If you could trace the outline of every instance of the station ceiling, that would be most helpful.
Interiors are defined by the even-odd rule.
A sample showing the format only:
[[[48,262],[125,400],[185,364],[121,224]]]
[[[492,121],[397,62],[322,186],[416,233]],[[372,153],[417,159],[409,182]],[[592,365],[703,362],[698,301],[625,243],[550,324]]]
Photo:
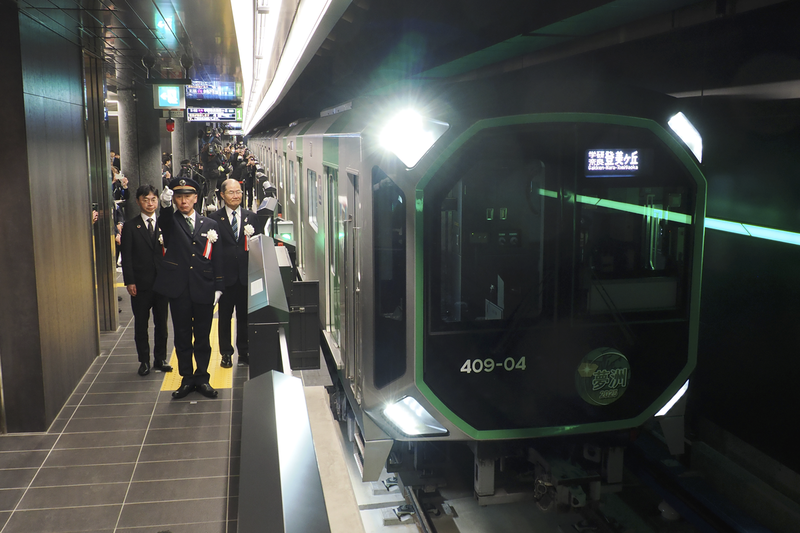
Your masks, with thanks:
[[[260,121],[263,127],[299,118],[310,109],[322,109],[409,77],[476,77],[498,69],[513,69],[613,46],[638,39],[711,23],[729,14],[782,3],[778,0],[647,0],[574,0],[566,3],[547,0],[417,0],[352,0],[310,60],[296,76],[291,91]],[[107,86],[111,92],[153,78],[186,78],[207,81],[243,81],[231,3],[226,0],[16,0],[22,12],[76,43],[102,42],[94,51],[105,60]],[[252,0],[253,8],[269,5],[269,0]]]

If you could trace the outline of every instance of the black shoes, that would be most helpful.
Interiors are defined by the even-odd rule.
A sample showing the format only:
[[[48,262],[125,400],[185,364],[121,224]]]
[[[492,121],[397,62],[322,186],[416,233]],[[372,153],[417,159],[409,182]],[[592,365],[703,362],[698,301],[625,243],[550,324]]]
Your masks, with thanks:
[[[158,370],[164,372],[171,372],[173,371],[173,367],[172,367],[164,361],[160,361],[156,360],[153,366],[153,370]]]
[[[172,392],[172,397],[175,399],[180,399],[186,397],[190,392],[196,391],[208,398],[215,398],[218,396],[218,392],[208,383],[204,383],[199,385],[187,384],[182,384],[177,391]]]
[[[164,361],[155,360],[153,367],[152,366],[153,370],[158,370],[162,372],[172,372],[173,368]],[[142,362],[138,370],[138,374],[143,377],[149,374],[151,369],[149,363]]]
[[[196,390],[203,395],[209,398],[217,398],[218,393],[209,383],[204,383],[197,386]]]
[[[221,361],[220,366],[223,368],[231,368],[232,366],[232,354],[222,354],[221,357]]]
[[[242,355],[240,354],[238,358],[238,365],[241,366],[245,365],[249,365],[249,355]]]
[[[172,397],[175,399],[179,399],[183,398],[193,391],[195,390],[195,386],[188,384],[182,384],[177,390],[172,393]]]

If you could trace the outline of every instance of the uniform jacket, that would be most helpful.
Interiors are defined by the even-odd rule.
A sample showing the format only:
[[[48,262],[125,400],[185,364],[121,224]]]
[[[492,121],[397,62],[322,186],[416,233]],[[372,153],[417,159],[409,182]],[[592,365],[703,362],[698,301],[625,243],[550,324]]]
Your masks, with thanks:
[[[151,237],[147,227],[141,216],[137,215],[124,223],[121,235],[121,245],[123,277],[125,285],[136,284],[137,290],[152,290],[156,279],[156,275],[162,261],[162,248],[158,240],[160,232],[160,217],[157,217],[154,236]]]
[[[171,206],[161,209],[161,216],[158,220],[166,248],[166,252],[153,290],[172,298],[178,298],[188,288],[190,297],[193,302],[203,304],[213,304],[215,291],[224,291],[223,260],[219,237],[216,244],[211,244],[210,260],[203,255],[208,243],[208,232],[213,229],[221,237],[221,232],[216,221],[212,220],[197,213],[194,232],[190,233],[189,227],[183,215]]]
[[[249,252],[245,251],[245,242],[248,238],[244,232],[244,226],[248,224],[255,228],[257,224],[257,217],[255,213],[242,207],[239,223],[239,238],[235,238],[226,209],[224,207],[208,215],[220,226],[220,239],[224,264],[225,285],[230,286],[238,282],[242,285],[248,285],[248,256]]]

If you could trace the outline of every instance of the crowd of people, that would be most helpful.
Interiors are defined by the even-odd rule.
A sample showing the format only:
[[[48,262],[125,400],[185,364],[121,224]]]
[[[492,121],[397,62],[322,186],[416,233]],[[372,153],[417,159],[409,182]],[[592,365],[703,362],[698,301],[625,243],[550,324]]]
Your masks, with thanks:
[[[178,175],[199,178],[207,212],[220,208],[223,203],[220,191],[222,182],[226,179],[233,179],[240,183],[243,193],[243,203],[247,208],[252,209],[255,201],[254,188],[256,182],[257,160],[244,143],[223,143],[220,132],[216,130],[209,130],[198,141],[198,150],[199,158],[196,164],[189,160],[181,160],[181,168]]]
[[[211,352],[210,337],[214,308],[219,303],[218,338],[223,369],[233,367],[234,344],[238,350],[238,365],[249,365],[247,318],[248,239],[255,233],[256,214],[244,206],[246,201],[252,206],[255,160],[242,143],[223,146],[213,135],[201,148],[197,165],[185,160],[174,177],[169,156],[162,159],[162,190],[147,183],[135,189],[135,201],[141,213],[126,219],[125,208],[129,199],[128,181],[117,166],[120,158],[112,151],[112,181],[117,239],[117,256],[134,315],[135,342],[139,363],[138,374],[145,377],[152,370],[171,372],[167,352],[168,318],[171,314],[181,386],[171,395],[178,400],[194,391],[213,399],[218,393],[210,384],[208,368]],[[208,209],[208,217],[201,208],[204,191],[214,195],[216,209]],[[152,357],[148,329],[151,313],[155,324]],[[235,344],[232,340],[232,319],[235,308],[237,321]]]

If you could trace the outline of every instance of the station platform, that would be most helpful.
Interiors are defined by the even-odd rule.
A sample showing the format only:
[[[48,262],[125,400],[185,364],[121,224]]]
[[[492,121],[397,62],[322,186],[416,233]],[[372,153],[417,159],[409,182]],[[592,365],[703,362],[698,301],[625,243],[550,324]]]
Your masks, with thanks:
[[[195,392],[178,401],[170,397],[180,381],[174,352],[170,362],[175,370],[169,374],[153,371],[145,377],[138,377],[132,311],[120,274],[118,289],[121,325],[117,332],[101,333],[101,351],[46,433],[0,435],[0,533],[64,533],[73,532],[112,533],[237,533],[243,385],[248,378],[248,366],[238,366],[235,355],[233,369],[221,369],[215,328],[212,332],[211,384],[220,391],[217,399],[208,399]],[[353,533],[363,529],[344,463],[338,425],[331,417],[325,390],[319,376],[297,374],[304,382],[315,445],[332,532]],[[173,338],[170,325],[169,348]]]

